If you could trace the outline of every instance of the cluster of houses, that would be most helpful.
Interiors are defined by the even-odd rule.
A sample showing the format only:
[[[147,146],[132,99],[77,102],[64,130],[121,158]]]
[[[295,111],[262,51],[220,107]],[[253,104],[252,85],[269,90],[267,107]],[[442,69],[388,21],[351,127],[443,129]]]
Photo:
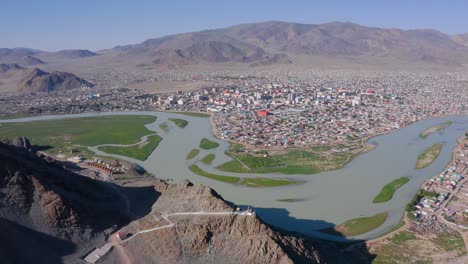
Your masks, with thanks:
[[[455,189],[457,185],[464,177],[460,174],[455,172],[457,168],[456,166],[452,166],[445,170],[444,172],[437,176],[430,179],[430,181],[426,183],[425,188],[427,190],[432,190],[437,192],[438,193],[447,193],[455,190]]]
[[[213,112],[212,119],[217,134],[222,138],[259,147],[286,146],[290,145],[304,146],[343,143],[399,128],[403,126],[429,116],[462,112],[467,110],[462,101],[468,99],[464,89],[451,81],[447,81],[447,76],[431,76],[411,74],[349,74],[341,73],[323,73],[307,76],[260,76],[241,79],[228,85],[209,87],[196,91],[161,94],[153,103],[156,109],[205,112]],[[453,77],[463,79],[462,76]]]
[[[440,174],[435,176],[426,182],[423,187],[424,194],[414,207],[413,215],[423,220],[435,218],[436,211],[439,211],[444,218],[448,221],[463,226],[468,227],[468,184],[465,182],[468,175],[468,137],[461,143],[460,143],[456,149],[454,162]]]
[[[121,163],[117,160],[110,162],[98,159],[86,163],[87,165],[95,168],[110,174],[120,174],[124,173],[126,168],[120,164]]]
[[[420,218],[424,218],[432,215],[436,209],[438,209],[442,202],[447,198],[447,194],[445,192],[429,198],[425,197],[421,198],[421,200],[415,205],[414,209],[415,209],[413,213],[415,217]]]

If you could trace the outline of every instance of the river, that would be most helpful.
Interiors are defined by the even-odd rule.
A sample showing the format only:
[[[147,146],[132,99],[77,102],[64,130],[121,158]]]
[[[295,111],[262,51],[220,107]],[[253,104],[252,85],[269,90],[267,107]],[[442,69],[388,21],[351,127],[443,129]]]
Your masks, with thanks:
[[[147,160],[143,162],[120,156],[115,156],[141,165],[150,172],[162,179],[173,179],[175,183],[186,178],[195,183],[207,185],[214,189],[226,199],[240,205],[251,205],[255,207],[259,217],[266,222],[286,230],[297,231],[312,236],[341,241],[346,239],[317,232],[317,230],[339,224],[347,220],[363,216],[369,216],[382,212],[388,212],[389,216],[383,225],[365,234],[354,237],[351,239],[371,239],[386,232],[401,221],[405,206],[419,188],[426,180],[442,171],[452,159],[452,151],[456,145],[456,141],[468,128],[468,116],[453,116],[432,118],[419,121],[394,132],[372,138],[367,142],[376,146],[372,151],[360,155],[341,169],[310,175],[257,174],[241,175],[243,177],[263,177],[296,179],[306,181],[301,185],[266,188],[252,188],[227,184],[196,175],[189,170],[189,166],[209,153],[215,154],[216,158],[211,166],[196,163],[205,170],[227,175],[236,175],[236,173],[225,173],[218,171],[215,167],[232,159],[223,152],[229,148],[229,143],[215,138],[207,118],[193,117],[174,113],[158,112],[111,112],[109,113],[90,113],[71,115],[43,116],[6,120],[0,120],[0,123],[11,122],[23,122],[92,116],[123,115],[153,115],[159,117],[155,122],[147,125],[149,129],[154,130],[164,138]],[[380,191],[382,187],[393,180],[404,176],[409,177],[410,181],[399,189],[394,195],[393,199],[385,203],[373,204],[372,200]],[[432,164],[421,170],[416,170],[415,165],[418,155],[427,148],[438,142],[443,143],[443,148],[439,156]],[[221,143],[218,148],[210,150],[202,150],[194,160],[187,161],[186,156],[191,149],[197,148],[201,139],[206,138]],[[435,133],[424,139],[419,138],[419,133],[430,127],[447,121],[455,122],[443,130]],[[170,117],[186,119],[190,123],[183,129],[166,120]],[[165,122],[169,125],[169,131],[163,131],[158,125]],[[282,202],[278,199],[299,199],[295,202]],[[93,146],[91,149],[99,154],[103,154]]]

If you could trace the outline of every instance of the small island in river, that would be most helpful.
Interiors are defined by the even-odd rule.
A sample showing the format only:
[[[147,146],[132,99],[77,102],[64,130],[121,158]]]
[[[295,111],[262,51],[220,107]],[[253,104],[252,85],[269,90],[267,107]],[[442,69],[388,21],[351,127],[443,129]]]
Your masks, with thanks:
[[[442,124],[433,126],[425,130],[419,134],[419,137],[423,139],[427,138],[430,135],[436,132],[444,130],[445,128],[453,123],[452,121],[448,121]]]
[[[442,149],[442,143],[438,143],[433,145],[421,153],[418,157],[418,159],[416,163],[416,169],[422,169],[426,167],[432,163],[439,155]]]

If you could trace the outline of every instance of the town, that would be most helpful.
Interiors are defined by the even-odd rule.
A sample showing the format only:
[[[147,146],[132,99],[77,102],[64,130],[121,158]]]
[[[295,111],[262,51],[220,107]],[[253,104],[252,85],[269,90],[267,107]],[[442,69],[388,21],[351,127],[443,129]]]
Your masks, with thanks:
[[[77,113],[99,111],[144,111],[153,110],[207,112],[212,114],[212,124],[216,135],[222,139],[239,143],[249,146],[274,148],[291,146],[298,147],[339,144],[354,140],[361,139],[394,130],[411,123],[428,117],[453,114],[462,114],[467,112],[468,91],[465,85],[468,81],[468,76],[460,73],[373,72],[347,71],[312,71],[293,73],[278,70],[270,72],[250,72],[245,74],[230,72],[161,72],[143,71],[139,73],[108,74],[113,81],[91,88],[86,87],[64,92],[38,93],[26,95],[10,94],[1,94],[0,116],[20,116],[24,115]],[[142,80],[154,81],[157,86],[157,80],[186,82],[201,81],[205,83],[188,91],[177,91],[170,93],[151,93],[144,90],[127,88],[128,85]]]
[[[412,211],[409,217],[418,222],[423,222],[439,220],[451,226],[458,227],[468,231],[468,185],[466,184],[468,179],[468,134],[465,134],[454,151],[454,158],[452,163],[444,171],[428,180],[423,186],[416,196],[414,200],[410,202],[407,209]]]

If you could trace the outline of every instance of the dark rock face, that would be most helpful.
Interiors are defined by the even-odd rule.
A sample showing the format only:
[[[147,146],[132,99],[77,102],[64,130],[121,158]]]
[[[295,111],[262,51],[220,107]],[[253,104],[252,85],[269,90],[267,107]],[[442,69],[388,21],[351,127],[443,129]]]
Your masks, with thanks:
[[[15,139],[12,144],[14,146],[28,150],[30,150],[32,146],[31,145],[30,141],[27,138],[23,137],[19,137]]]
[[[0,203],[4,203],[13,209],[18,208],[24,213],[26,218],[30,218],[34,221],[45,222],[51,227],[60,229],[56,231],[70,234],[78,232],[80,228],[89,228],[93,232],[99,232],[114,225],[122,224],[129,219],[127,203],[124,196],[111,186],[67,171],[57,164],[50,163],[36,156],[34,152],[26,151],[31,149],[31,144],[27,138],[18,138],[10,145],[0,144],[0,199]],[[39,215],[32,211],[32,207],[38,209]]]

